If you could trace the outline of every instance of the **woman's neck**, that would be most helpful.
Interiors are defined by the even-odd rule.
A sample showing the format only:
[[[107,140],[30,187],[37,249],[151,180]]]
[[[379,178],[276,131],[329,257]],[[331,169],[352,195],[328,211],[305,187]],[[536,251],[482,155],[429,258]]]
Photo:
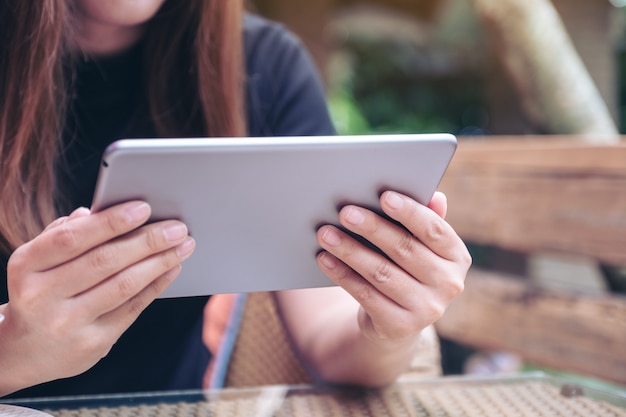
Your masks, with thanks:
[[[128,49],[139,41],[145,31],[145,25],[140,25],[124,26],[104,24],[96,21],[85,19],[81,23],[77,30],[76,43],[75,45],[77,50],[85,54],[95,56],[107,56],[114,55]]]

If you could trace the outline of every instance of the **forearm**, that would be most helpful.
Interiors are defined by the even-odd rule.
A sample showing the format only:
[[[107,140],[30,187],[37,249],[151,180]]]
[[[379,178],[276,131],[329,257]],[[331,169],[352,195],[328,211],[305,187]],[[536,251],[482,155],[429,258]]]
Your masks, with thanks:
[[[335,331],[330,330],[324,335],[312,341],[310,348],[311,359],[323,380],[330,383],[351,384],[366,386],[381,386],[391,383],[403,372],[407,370],[413,358],[417,353],[418,335],[399,341],[367,340],[362,333],[349,327],[355,327],[352,322],[348,323],[344,320],[343,322],[334,321]]]
[[[289,331],[293,336],[294,342],[303,358],[321,380],[328,383],[349,384],[368,386],[381,386],[390,383],[399,375],[407,369],[417,352],[419,333],[400,340],[389,340],[368,338],[360,329],[358,317],[359,311],[359,304],[340,288],[308,290],[318,292],[314,300],[323,300],[323,304],[315,306],[311,303],[312,297],[303,291],[278,292],[279,309],[283,312],[283,318]],[[306,313],[307,308],[313,310]]]
[[[8,356],[4,354],[2,344],[0,341],[0,398],[17,391],[35,384],[26,383],[23,377],[16,368],[15,364],[11,360]]]

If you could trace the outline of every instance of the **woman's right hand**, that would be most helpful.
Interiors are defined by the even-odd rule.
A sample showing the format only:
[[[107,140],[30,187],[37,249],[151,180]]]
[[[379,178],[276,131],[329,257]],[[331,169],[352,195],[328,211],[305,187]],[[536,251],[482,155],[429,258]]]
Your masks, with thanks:
[[[145,202],[128,202],[94,214],[83,208],[55,221],[34,239],[18,248],[9,259],[7,270],[9,302],[0,307],[0,313],[6,318],[0,324],[0,396],[35,384],[83,373],[106,355],[117,340],[139,315],[179,274],[181,262],[191,255],[196,244],[182,222],[171,220],[145,225],[150,215],[150,207]]]

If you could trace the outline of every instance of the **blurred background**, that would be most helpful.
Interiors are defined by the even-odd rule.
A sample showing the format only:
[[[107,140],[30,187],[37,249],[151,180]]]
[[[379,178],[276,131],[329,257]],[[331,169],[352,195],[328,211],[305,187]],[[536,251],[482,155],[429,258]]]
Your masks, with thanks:
[[[498,33],[480,17],[495,1],[465,0],[318,0],[314,2],[299,0],[250,0],[249,9],[283,22],[302,39],[312,54],[326,82],[334,119],[341,133],[446,131],[459,135],[553,133],[530,118],[521,108],[519,95],[499,57],[503,49],[498,44]],[[622,121],[624,94],[624,9],[618,0],[554,0],[552,4],[561,18],[561,23],[621,131],[626,128]],[[516,39],[528,49],[550,45],[560,35],[561,27],[540,23],[538,39]],[[520,12],[511,11],[498,17],[500,28],[508,28],[516,25]],[[534,3],[550,3],[529,1],[527,8],[533,8],[534,19],[541,23],[542,10]],[[555,70],[570,63],[563,56],[551,55]]]

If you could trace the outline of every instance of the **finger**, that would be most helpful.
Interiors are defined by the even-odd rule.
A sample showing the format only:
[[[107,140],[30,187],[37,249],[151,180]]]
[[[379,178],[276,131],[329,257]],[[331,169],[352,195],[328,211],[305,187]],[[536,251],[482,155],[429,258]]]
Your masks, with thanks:
[[[421,315],[415,315],[413,309],[408,309],[383,293],[348,266],[328,252],[324,251],[317,255],[318,265],[325,274],[338,285],[348,292],[362,307],[368,318],[360,318],[362,327],[372,326],[374,331],[382,337],[395,338],[400,338],[420,330],[428,324],[423,321]],[[411,290],[412,298],[422,301],[427,294],[427,290],[419,285]]]
[[[117,308],[99,316],[96,322],[98,326],[107,330],[112,337],[119,338],[124,331],[133,324],[142,311],[160,295],[176,278],[180,274],[181,266],[177,265],[154,280],[137,294],[120,305]]]
[[[89,209],[83,207],[79,207],[70,214],[71,215],[61,217],[55,220],[45,227],[44,232],[49,230],[56,226],[74,218],[82,217],[90,213]]]
[[[91,211],[88,208],[84,207],[80,207],[76,209],[68,216],[70,220],[71,219],[82,217],[90,215]]]
[[[60,277],[55,286],[54,291],[63,296],[73,296],[89,289],[108,277],[117,273],[142,260],[183,243],[188,236],[188,230],[185,224],[178,221],[170,220],[147,225],[120,237],[100,245],[89,251],[82,256],[55,268],[56,275]],[[174,265],[169,265],[168,269]]]
[[[336,258],[344,263],[361,277],[364,282],[368,282],[375,289],[401,306],[410,307],[415,302],[412,291],[417,282],[413,277],[397,265],[379,253],[363,245],[350,236],[333,226],[325,225],[318,232],[318,238],[319,244]]]
[[[323,251],[317,255],[317,262],[322,271],[334,282],[345,290],[363,306],[369,306],[374,310],[380,309],[381,311],[386,309],[389,305],[393,305],[396,309],[399,305],[395,301],[382,293],[368,281],[358,274],[350,267],[329,252]]]
[[[346,206],[339,212],[340,223],[353,233],[361,236],[381,250],[386,256],[406,271],[416,279],[425,284],[432,285],[437,276],[442,262],[448,262],[435,254],[414,236],[404,228],[391,222],[368,210],[354,206]]]
[[[78,302],[82,303],[87,311],[91,311],[95,319],[107,313],[115,310],[132,300],[131,304],[141,299],[146,300],[150,298],[136,298],[147,288],[154,288],[155,284],[160,291],[153,291],[156,297],[165,287],[160,286],[166,282],[158,279],[171,271],[176,270],[181,263],[191,255],[195,247],[195,241],[189,237],[181,244],[164,252],[153,255],[127,268],[75,297]],[[144,308],[134,307],[139,311]],[[155,280],[159,283],[154,284]]]
[[[43,231],[44,232],[45,232],[65,222],[69,219],[69,216],[65,216],[58,218],[53,221],[46,226]]]
[[[453,229],[445,220],[432,210],[418,203],[414,200],[397,192],[387,191],[381,197],[381,207],[385,213],[408,229],[416,238],[433,252],[444,259],[455,261],[466,258],[466,247]]]
[[[447,197],[441,192],[435,192],[432,198],[427,207],[437,213],[440,217],[445,219],[447,212]]]
[[[28,243],[19,248],[16,252],[23,251],[28,251],[29,267],[35,271],[44,271],[68,261],[105,242],[131,231],[147,221],[150,215],[150,207],[144,202],[137,201],[121,204],[100,212],[91,214],[89,216],[77,215],[70,222],[66,219],[57,224]]]

